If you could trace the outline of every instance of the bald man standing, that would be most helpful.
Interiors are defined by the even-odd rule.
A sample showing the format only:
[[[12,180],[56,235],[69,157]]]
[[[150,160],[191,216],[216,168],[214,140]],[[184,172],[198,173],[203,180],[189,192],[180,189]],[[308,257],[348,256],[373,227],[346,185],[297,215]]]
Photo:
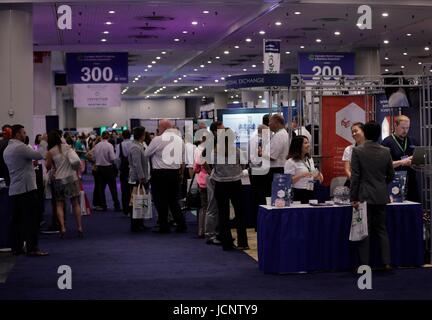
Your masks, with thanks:
[[[145,151],[145,156],[150,158],[152,164],[151,181],[152,195],[158,213],[159,223],[159,228],[158,233],[170,233],[170,228],[168,220],[168,208],[169,208],[177,225],[176,232],[181,233],[186,232],[187,229],[184,217],[178,201],[178,192],[180,173],[183,159],[184,145],[182,139],[178,134],[178,130],[173,129],[171,122],[165,119],[159,121],[159,135],[155,137]]]

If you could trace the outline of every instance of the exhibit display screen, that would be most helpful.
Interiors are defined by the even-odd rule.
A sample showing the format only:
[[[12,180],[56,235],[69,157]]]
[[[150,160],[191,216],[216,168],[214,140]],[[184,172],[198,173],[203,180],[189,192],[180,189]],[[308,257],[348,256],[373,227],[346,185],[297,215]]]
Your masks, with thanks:
[[[258,127],[262,123],[262,119],[264,115],[268,114],[268,112],[261,113],[252,113],[230,114],[223,114],[222,120],[226,128],[231,128],[237,135],[236,143],[246,143],[249,139],[249,135],[253,134],[253,133]]]

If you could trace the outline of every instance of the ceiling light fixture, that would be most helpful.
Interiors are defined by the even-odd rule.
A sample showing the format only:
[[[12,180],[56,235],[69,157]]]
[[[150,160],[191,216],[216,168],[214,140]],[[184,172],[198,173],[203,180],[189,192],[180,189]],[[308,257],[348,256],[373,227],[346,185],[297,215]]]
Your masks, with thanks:
[[[233,47],[236,49],[238,49],[241,48],[237,45]]]
[[[107,13],[114,14],[116,12],[113,10],[111,10]]]
[[[245,41],[248,42],[252,42],[252,39],[250,38],[246,38]]]
[[[103,34],[109,34],[109,31],[104,31]]]
[[[266,32],[264,30],[260,30],[262,31],[259,31],[260,36],[261,35],[265,35]]]
[[[389,69],[385,69],[385,72],[389,72]]]
[[[188,75],[183,75],[183,78],[186,78],[187,76]]]
[[[202,64],[202,65],[199,66],[202,68],[204,68],[206,66]]]
[[[404,57],[405,56],[409,54],[407,52],[403,52]]]
[[[406,67],[402,65],[401,68],[402,69],[404,69]]]
[[[211,61],[207,61],[208,65],[209,64],[213,63]]]
[[[335,30],[334,35],[338,36],[342,34],[340,33],[342,32],[336,31]]]
[[[107,25],[112,25],[112,22],[108,21],[104,23]]]
[[[150,63],[155,64],[156,64],[156,61],[153,61]]]
[[[177,38],[174,39],[175,42],[179,42],[181,40]]]
[[[209,12],[208,10],[205,10],[201,13],[206,14],[210,13]]]
[[[256,68],[256,65],[254,64],[253,63],[252,68]]]
[[[389,58],[387,57],[383,58],[386,60],[389,60]]]
[[[306,47],[302,45],[302,46],[299,47],[302,49],[304,49]]]
[[[102,41],[100,42],[106,42],[108,40],[104,38],[100,40]]]
[[[316,39],[317,44],[318,43],[321,43],[322,40],[320,39]]]
[[[194,25],[198,25],[198,22],[196,21],[192,21],[192,23],[190,24]]]
[[[152,65],[147,65],[148,68],[152,68]]]
[[[383,17],[387,17],[390,15],[386,12],[383,12],[382,15]]]
[[[220,57],[218,56],[216,56],[215,59],[220,59]]]
[[[293,13],[296,15],[300,15],[302,13],[298,11],[297,11]]]
[[[149,71],[147,70],[149,69],[144,69],[145,72]]]
[[[172,82],[176,83],[178,82],[178,81],[177,79]]]
[[[407,33],[406,36],[411,37],[413,35],[411,33]]]
[[[162,58],[158,56],[157,55],[156,59],[159,60]]]
[[[230,52],[226,50],[225,52],[224,50],[224,54],[228,55]]]
[[[162,51],[161,54],[165,55],[167,53],[164,51]]]
[[[195,68],[195,69],[192,70],[195,72],[197,72],[199,70]]]
[[[283,24],[279,21],[278,21],[276,22],[275,23],[276,26],[280,26]]]
[[[422,65],[422,62],[418,62],[419,65]]]
[[[199,86],[200,89],[204,88],[202,87],[204,86]]]
[[[217,83],[220,81],[217,79],[213,80]]]
[[[425,51],[429,51],[431,49],[429,47],[425,47],[424,49]]]
[[[285,54],[289,55],[291,52],[290,51],[286,51]]]
[[[244,68],[243,71],[246,72],[248,70]]]
[[[383,43],[385,44],[389,44],[389,40],[384,40]]]
[[[225,77],[221,77],[221,80],[225,80]]]

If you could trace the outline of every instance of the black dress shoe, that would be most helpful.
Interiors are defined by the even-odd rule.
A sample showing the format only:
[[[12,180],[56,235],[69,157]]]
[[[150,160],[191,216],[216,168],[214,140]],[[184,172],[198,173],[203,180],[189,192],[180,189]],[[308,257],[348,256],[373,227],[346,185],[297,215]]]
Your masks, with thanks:
[[[166,234],[172,233],[170,232],[172,231],[168,228],[159,228],[152,230],[153,233]]]
[[[394,270],[391,265],[387,264],[385,265],[384,266],[384,271],[387,272],[392,272]]]
[[[176,229],[176,233],[186,233],[187,231],[187,227],[185,226],[180,226],[182,227],[177,227]]]

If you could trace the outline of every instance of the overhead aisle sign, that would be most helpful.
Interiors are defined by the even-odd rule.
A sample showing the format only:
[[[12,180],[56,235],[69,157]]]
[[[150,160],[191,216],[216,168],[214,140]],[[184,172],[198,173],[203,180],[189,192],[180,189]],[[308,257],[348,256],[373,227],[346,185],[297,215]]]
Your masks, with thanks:
[[[96,84],[119,83],[128,83],[128,52],[112,52],[110,53],[66,53],[67,84]]]
[[[323,76],[325,80],[335,80],[338,76],[349,75],[355,75],[355,53],[345,53],[341,52],[335,53],[321,53],[305,52],[298,54],[298,66],[299,74],[308,75]],[[309,77],[309,80],[315,78]]]
[[[280,46],[281,40],[274,40],[264,39],[264,55],[263,53],[264,59],[264,74],[268,74],[279,73],[280,71]]]

